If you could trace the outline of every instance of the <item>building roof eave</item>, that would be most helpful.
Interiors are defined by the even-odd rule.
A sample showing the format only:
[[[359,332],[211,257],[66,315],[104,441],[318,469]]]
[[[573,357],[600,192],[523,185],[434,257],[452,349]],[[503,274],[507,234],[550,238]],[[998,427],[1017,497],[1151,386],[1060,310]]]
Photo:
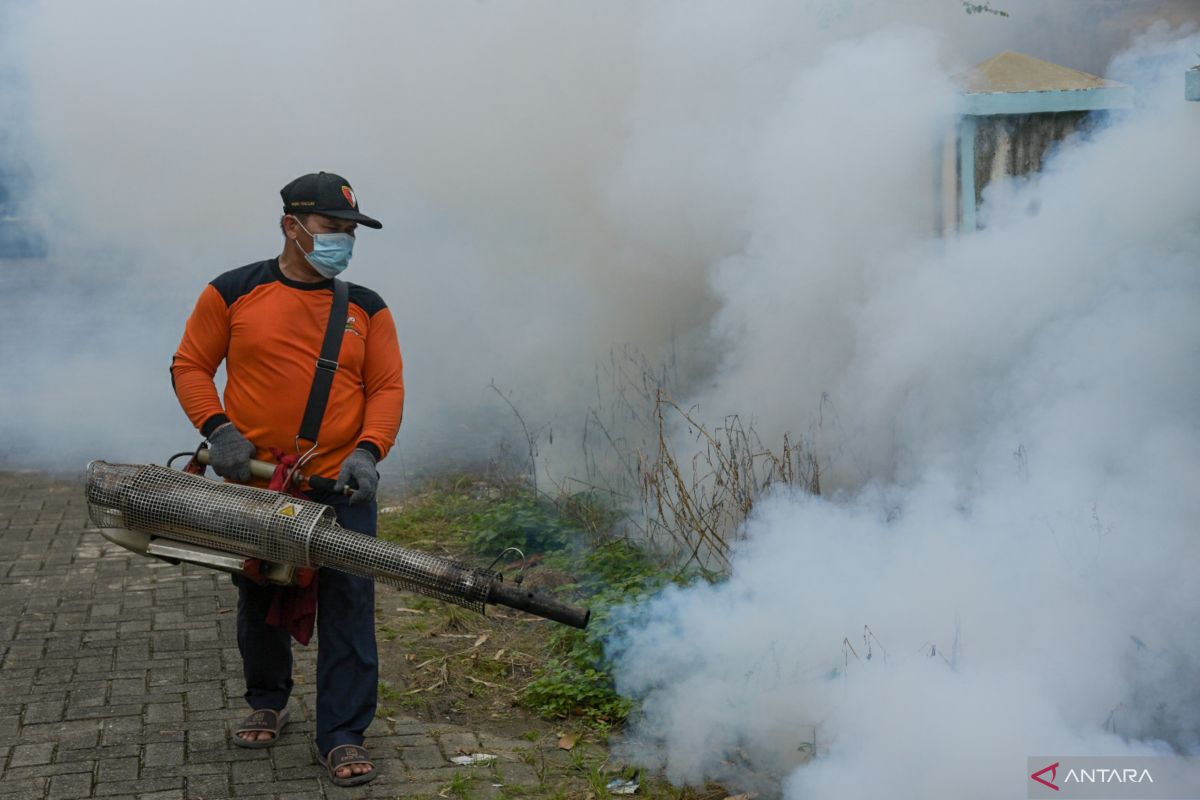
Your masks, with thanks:
[[[962,114],[972,116],[1013,115],[1130,108],[1133,104],[1133,91],[1131,87],[1117,84],[1098,88],[1054,91],[994,92],[976,92],[963,94]]]

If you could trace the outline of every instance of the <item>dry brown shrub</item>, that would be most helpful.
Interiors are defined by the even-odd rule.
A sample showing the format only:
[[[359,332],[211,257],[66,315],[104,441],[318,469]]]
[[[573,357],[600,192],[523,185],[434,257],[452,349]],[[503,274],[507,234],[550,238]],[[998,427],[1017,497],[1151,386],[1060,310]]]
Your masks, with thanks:
[[[709,430],[696,419],[695,409],[685,410],[661,387],[656,394],[654,409],[658,447],[637,453],[637,472],[646,531],[654,542],[669,541],[685,563],[695,563],[703,568],[723,571],[728,568],[731,546],[743,522],[766,491],[780,484],[799,488],[814,494],[820,494],[820,468],[815,456],[785,433],[778,451],[766,446],[753,428],[736,415],[726,416],[722,424]],[[682,465],[672,446],[672,433],[681,427],[697,446],[693,454]]]
[[[583,435],[585,474],[572,484],[606,495],[613,504],[635,511],[628,519],[639,535],[676,562],[723,573],[728,568],[731,547],[751,509],[772,486],[785,485],[816,494],[820,493],[821,471],[811,449],[787,433],[773,448],[765,444],[754,428],[735,415],[726,416],[720,424],[703,423],[698,407],[684,408],[672,397],[671,387],[681,385],[674,358],[653,364],[637,351],[629,348],[613,352],[596,370],[596,400],[588,412]]]

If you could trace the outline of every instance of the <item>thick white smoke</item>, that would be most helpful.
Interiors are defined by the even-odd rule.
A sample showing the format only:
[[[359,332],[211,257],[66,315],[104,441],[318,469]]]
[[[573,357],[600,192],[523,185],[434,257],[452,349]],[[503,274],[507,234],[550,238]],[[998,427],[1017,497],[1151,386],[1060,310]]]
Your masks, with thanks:
[[[1200,642],[1189,627],[1200,611],[1197,582],[1200,457],[1200,269],[1200,162],[1194,156],[1200,108],[1182,100],[1182,75],[1200,49],[1200,37],[1161,29],[1116,61],[1110,75],[1137,86],[1139,105],[1103,130],[1064,145],[1040,177],[994,195],[985,231],[938,243],[913,234],[903,185],[905,163],[923,158],[942,92],[926,39],[905,32],[838,45],[798,78],[762,154],[779,171],[759,186],[750,249],[718,273],[718,333],[729,349],[718,384],[703,400],[766,410],[762,425],[802,424],[816,394],[829,392],[842,424],[825,438],[845,488],[828,498],[775,494],[749,520],[727,583],[668,592],[629,616],[627,633],[616,645],[619,687],[645,700],[630,751],[680,781],[726,780],[732,788],[783,789],[790,798],[1006,798],[1025,794],[1025,757],[1037,754],[1114,754],[1200,750]],[[926,101],[886,104],[873,149],[843,130],[865,127],[838,101],[860,81],[859,73],[882,72]],[[826,196],[830,180],[807,150],[834,153],[857,200]],[[821,116],[851,117],[834,131],[811,123]],[[799,145],[773,152],[770,140]],[[815,198],[803,189],[815,172]]]
[[[814,0],[733,4],[724,2],[580,3],[375,2],[127,0],[97,3],[8,0],[0,4],[4,95],[29,100],[0,124],[29,163],[34,180],[21,189],[48,221],[52,257],[45,263],[4,265],[0,456],[7,463],[78,465],[90,458],[155,459],[195,441],[167,383],[166,367],[198,292],[216,273],[278,253],[278,188],[300,172],[324,168],[344,173],[385,230],[362,232],[349,278],[378,290],[396,313],[411,392],[398,455],[421,464],[439,455],[485,457],[518,426],[488,383],[495,379],[547,444],[551,428],[566,461],[579,446],[567,433],[585,417],[596,357],[629,343],[650,352],[706,331],[715,303],[707,278],[713,267],[744,252],[747,238],[803,187],[778,185],[759,148],[769,127],[786,135],[795,75],[818,58],[824,44],[892,24],[927,25],[951,62],[966,65],[1029,39],[1037,55],[1096,70],[1146,8],[1186,8],[1186,0],[1131,4],[1097,0],[1078,12],[1028,0],[1006,2],[1012,18],[965,14],[959,0]],[[872,124],[886,141],[898,105],[928,106],[925,89],[898,85],[886,65],[849,88],[831,125],[880,107]],[[834,187],[833,207],[884,202],[847,163],[847,181]],[[679,353],[690,381],[708,380],[721,353],[686,346]],[[804,156],[779,137],[768,145],[786,162]],[[876,144],[868,131],[842,131],[870,151]],[[892,185],[916,171],[897,164],[886,177]]]
[[[1181,101],[1181,76],[1200,43],[1166,34],[1119,61],[1111,76],[1137,83],[1142,105],[1093,138],[1066,146],[1041,179],[1006,192],[984,209],[988,230],[944,243],[930,238],[934,192],[928,167],[955,105],[948,74],[1009,48],[1095,72],[1152,18],[1195,19],[1193,0],[993,1],[1012,16],[966,15],[959,0],[588,3],[115,1],[101,3],[7,2],[0,6],[4,154],[22,151],[36,180],[21,189],[48,224],[50,260],[0,263],[0,463],[80,465],[90,458],[157,459],[195,439],[169,388],[166,368],[199,289],[218,272],[278,253],[278,188],[302,171],[341,171],[385,230],[362,232],[349,278],[379,290],[396,312],[411,391],[400,456],[486,455],[515,422],[488,382],[507,390],[535,429],[582,419],[595,358],[626,342],[654,351],[675,336],[707,344],[684,354],[692,396],[708,413],[753,415],[762,432],[807,431],[827,395],[820,453],[842,490],[833,498],[776,497],[759,507],[727,584],[663,595],[622,643],[621,684],[646,698],[638,758],[661,760],[675,779],[749,781],[752,770],[797,798],[1020,796],[1026,754],[1197,746],[1197,588],[1188,568],[1197,560],[1197,276],[1200,107]],[[811,741],[818,760],[793,772]]]

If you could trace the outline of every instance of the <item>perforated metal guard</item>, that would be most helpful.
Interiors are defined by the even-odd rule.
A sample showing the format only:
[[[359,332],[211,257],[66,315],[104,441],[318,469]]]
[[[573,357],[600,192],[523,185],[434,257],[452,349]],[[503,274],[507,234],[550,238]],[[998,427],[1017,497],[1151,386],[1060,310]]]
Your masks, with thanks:
[[[125,528],[206,546],[243,556],[285,564],[328,567],[372,579],[481,612],[496,574],[447,559],[426,554],[339,527],[331,507],[267,490],[223,483],[160,466],[111,464],[96,460],[88,465],[86,491],[90,518],[97,528]]]

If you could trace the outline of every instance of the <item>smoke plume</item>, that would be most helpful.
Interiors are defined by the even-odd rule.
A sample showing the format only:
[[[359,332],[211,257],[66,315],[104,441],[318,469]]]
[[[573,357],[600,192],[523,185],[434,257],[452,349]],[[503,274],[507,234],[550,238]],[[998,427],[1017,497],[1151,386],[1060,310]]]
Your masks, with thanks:
[[[967,15],[956,1],[814,0],[731,5],[721,2],[588,3],[358,2],[351,11],[314,0],[260,3],[117,0],[100,4],[7,0],[0,27],[6,156],[23,169],[21,218],[46,230],[49,258],[4,265],[0,459],[7,464],[71,466],[90,459],[157,460],[196,441],[170,390],[166,368],[203,283],[226,270],[280,251],[278,188],[300,173],[323,168],[345,174],[384,230],[363,232],[348,279],[376,288],[394,310],[406,359],[409,401],[398,450],[385,467],[488,458],[500,441],[522,451],[523,432],[491,382],[517,407],[561,476],[577,458],[579,425],[594,397],[594,363],[617,347],[634,346],[655,360],[674,345],[688,386],[705,385],[734,357],[705,338],[732,268],[770,220],[795,211],[833,221],[832,211],[862,201],[865,212],[909,204],[908,196],[885,197],[856,169],[787,143],[797,75],[817,61],[826,44],[897,24],[924,26],[954,69],[1026,42],[1034,54],[1096,71],[1148,13],[1178,13],[1188,2],[1088,2],[1086,13],[1053,12],[1031,0],[1004,3],[1012,16]],[[848,62],[859,77],[827,122],[867,150],[886,145],[906,98],[928,111],[927,89],[897,84],[890,68],[875,59],[875,73]],[[821,162],[822,198],[779,183],[764,146],[788,164]],[[874,248],[888,247],[890,214],[853,232],[872,231]],[[885,170],[888,189],[918,171],[896,163]],[[873,134],[852,128],[874,105]]]
[[[957,0],[585,3],[124,1],[69,3],[9,1],[0,5],[0,144],[7,224],[43,232],[47,257],[0,259],[0,465],[79,467],[89,459],[157,461],[197,440],[171,392],[167,368],[194,300],[216,274],[280,252],[278,189],[298,174],[321,169],[343,173],[384,230],[362,232],[348,279],[378,290],[396,313],[410,396],[398,449],[386,468],[419,471],[524,446],[518,421],[491,383],[518,409],[555,475],[570,473],[599,360],[618,346],[679,355],[683,394],[711,417],[740,412],[768,439],[787,430],[810,435],[835,490],[820,498],[775,494],[749,520],[727,582],[667,593],[630,615],[618,653],[620,687],[644,700],[630,755],[684,782],[712,778],[799,798],[1019,796],[1026,755],[1196,750],[1200,731],[1194,523],[1200,511],[1197,398],[1200,107],[1182,101],[1181,76],[1200,48],[1193,0],[991,3],[1011,15],[967,14]],[[1040,177],[995,187],[982,208],[984,231],[940,240],[931,167],[957,107],[952,74],[1008,48],[1134,84],[1139,106],[1062,145]]]
[[[906,167],[926,157],[930,132],[948,99],[925,37],[904,31],[830,46],[816,65],[800,73],[759,154],[770,177],[757,183],[748,248],[717,271],[713,287],[722,301],[714,326],[725,355],[714,386],[698,395],[704,404],[762,410],[760,427],[796,424],[824,393],[835,412],[815,423],[841,488],[826,498],[776,493],[748,521],[727,582],[665,592],[647,607],[627,611],[626,634],[615,644],[619,688],[644,702],[628,749],[678,782],[726,781],[730,788],[783,792],[790,798],[1014,797],[1025,792],[1025,757],[1037,754],[1195,753],[1200,746],[1200,644],[1187,625],[1200,611],[1196,581],[1200,414],[1196,409],[1200,306],[1200,163],[1186,154],[1200,132],[1200,108],[1182,101],[1182,75],[1200,47],[1200,37],[1159,26],[1114,61],[1109,75],[1137,87],[1137,107],[1062,145],[1039,177],[1017,181],[986,198],[986,230],[937,242],[915,231]],[[868,74],[883,73],[925,99],[882,106],[886,123],[871,127],[874,109],[848,112],[842,100]],[[827,177],[825,162],[810,151],[852,167]],[[852,185],[852,198],[831,188],[840,177]]]

